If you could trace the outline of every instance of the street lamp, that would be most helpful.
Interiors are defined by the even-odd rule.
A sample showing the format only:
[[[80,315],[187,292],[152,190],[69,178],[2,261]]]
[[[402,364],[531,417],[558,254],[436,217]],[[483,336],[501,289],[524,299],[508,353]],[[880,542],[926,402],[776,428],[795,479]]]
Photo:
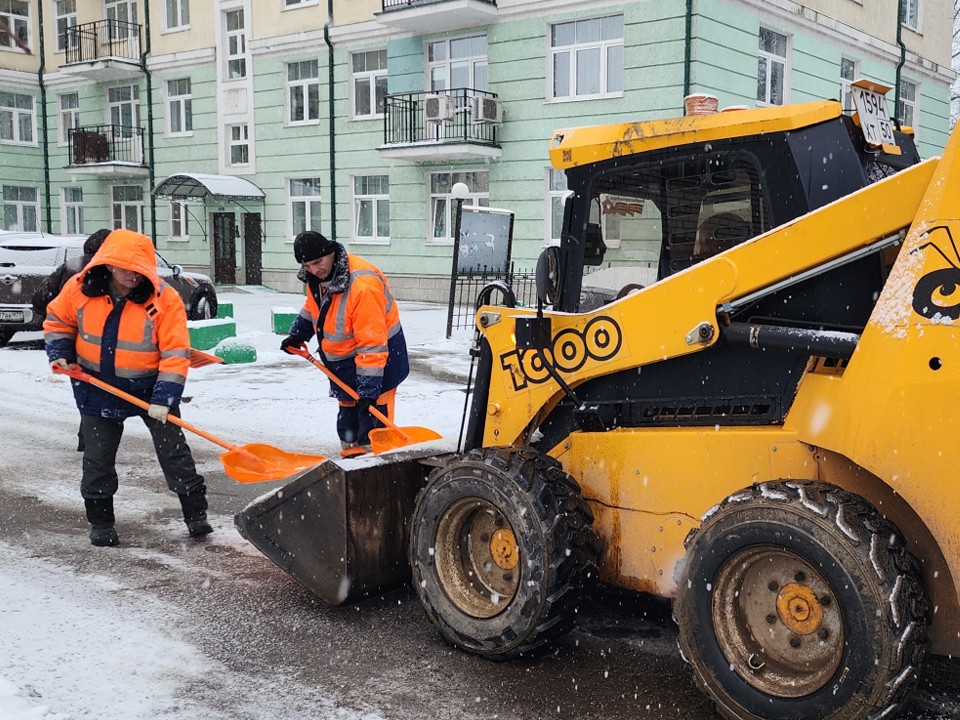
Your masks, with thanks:
[[[469,196],[469,188],[464,182],[456,182],[451,189],[451,197],[456,201],[454,221],[453,240],[453,254],[450,287],[448,301],[448,311],[446,337],[450,339],[452,332],[452,325],[458,270],[459,253],[462,207],[464,202]]]

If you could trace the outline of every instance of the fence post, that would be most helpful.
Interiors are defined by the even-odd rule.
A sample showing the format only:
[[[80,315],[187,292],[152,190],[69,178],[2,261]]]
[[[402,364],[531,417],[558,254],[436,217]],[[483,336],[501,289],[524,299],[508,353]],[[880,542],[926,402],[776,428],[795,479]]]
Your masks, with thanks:
[[[453,239],[453,254],[450,287],[449,291],[446,335],[447,339],[451,338],[456,286],[457,282],[462,208],[463,203],[469,192],[469,188],[463,183],[457,182],[451,189],[451,194],[456,200],[456,206]]]

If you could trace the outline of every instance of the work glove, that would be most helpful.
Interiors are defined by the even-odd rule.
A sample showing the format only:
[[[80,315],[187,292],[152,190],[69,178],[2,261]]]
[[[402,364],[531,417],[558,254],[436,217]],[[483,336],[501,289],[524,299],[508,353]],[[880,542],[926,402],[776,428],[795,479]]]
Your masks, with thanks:
[[[164,405],[155,404],[151,404],[148,409],[148,415],[153,419],[162,423],[166,423],[170,408]]]
[[[362,445],[370,445],[369,432],[375,428],[380,427],[380,421],[370,412],[370,408],[375,406],[375,400],[368,398],[359,398],[356,405],[358,416],[358,433],[357,444]],[[376,408],[382,412],[386,408]]]
[[[300,349],[304,348],[302,341],[292,336],[288,336],[283,339],[280,345],[280,349],[286,353],[294,354],[288,349],[292,347]]]
[[[58,358],[50,362],[51,371],[54,372],[54,368],[59,368],[64,370],[68,369],[70,365],[66,359],[62,358]]]

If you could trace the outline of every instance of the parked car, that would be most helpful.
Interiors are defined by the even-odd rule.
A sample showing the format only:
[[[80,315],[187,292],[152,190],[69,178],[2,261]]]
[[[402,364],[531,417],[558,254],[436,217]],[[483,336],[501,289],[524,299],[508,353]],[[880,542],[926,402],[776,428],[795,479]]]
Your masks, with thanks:
[[[43,281],[62,263],[69,258],[82,256],[85,237],[56,235],[37,233],[16,233],[0,232],[0,346],[6,345],[17,331],[39,331],[42,327],[43,317],[34,313],[31,302],[33,296]],[[208,275],[185,271],[178,265],[170,263],[157,252],[158,273],[162,279],[177,290],[183,300],[189,320],[216,318],[218,302],[215,288]]]

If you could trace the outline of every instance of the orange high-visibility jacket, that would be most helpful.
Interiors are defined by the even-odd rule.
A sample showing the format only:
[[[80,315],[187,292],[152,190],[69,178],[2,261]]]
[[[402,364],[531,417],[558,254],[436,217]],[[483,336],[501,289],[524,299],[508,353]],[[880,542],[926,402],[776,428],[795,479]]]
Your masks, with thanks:
[[[48,306],[44,334],[50,360],[61,358],[76,362],[93,375],[154,404],[173,406],[180,402],[189,366],[189,338],[184,307],[179,294],[158,277],[154,246],[148,237],[129,230],[116,230],[110,234],[84,271],[70,279],[59,294]],[[81,412],[109,417],[124,417],[141,412],[127,403],[113,401],[111,396],[85,383],[73,383]],[[110,292],[107,264],[132,270],[142,275],[142,282],[125,298],[115,301]]]

